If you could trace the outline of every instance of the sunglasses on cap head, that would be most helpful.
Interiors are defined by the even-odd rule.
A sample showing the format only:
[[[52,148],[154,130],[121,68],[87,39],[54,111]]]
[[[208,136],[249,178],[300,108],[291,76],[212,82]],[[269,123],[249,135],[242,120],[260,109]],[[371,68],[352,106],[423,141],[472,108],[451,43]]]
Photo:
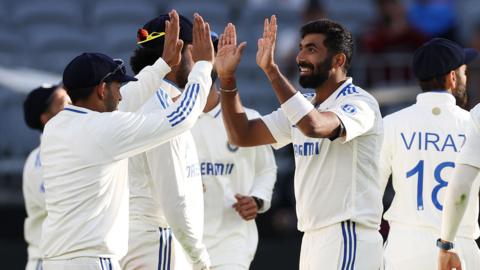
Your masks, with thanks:
[[[100,83],[105,82],[105,80],[109,77],[113,75],[119,71],[124,75],[126,74],[126,68],[122,59],[113,59],[113,60],[117,65],[114,70],[108,73],[101,79]]]
[[[145,29],[142,28],[137,31],[137,44],[142,44],[147,42],[161,37],[165,35],[167,33],[163,32],[157,32],[147,33],[149,32]]]

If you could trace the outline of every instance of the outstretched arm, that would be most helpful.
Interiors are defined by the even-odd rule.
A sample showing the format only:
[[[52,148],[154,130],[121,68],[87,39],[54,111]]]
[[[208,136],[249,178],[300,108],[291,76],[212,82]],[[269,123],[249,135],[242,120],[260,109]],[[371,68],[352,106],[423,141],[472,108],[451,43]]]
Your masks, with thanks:
[[[282,74],[274,60],[274,54],[277,31],[276,15],[272,15],[270,19],[265,19],[264,24],[264,29],[262,37],[258,41],[258,49],[256,59],[258,66],[262,69],[269,79],[277,97],[282,106],[282,108],[291,123],[296,125],[306,136],[310,137],[331,138],[338,134],[341,121],[333,112],[320,112],[314,108],[312,104],[298,92]]]
[[[237,67],[240,62],[242,52],[246,45],[245,41],[237,47],[237,40],[235,26],[229,23],[225,29],[224,33],[220,36],[218,53],[215,60],[215,67],[219,77],[220,82],[221,102],[224,123],[230,143],[240,146],[254,146],[258,145],[271,144],[276,142],[266,125],[261,119],[249,120],[248,119],[240,99],[236,84],[235,73]]]

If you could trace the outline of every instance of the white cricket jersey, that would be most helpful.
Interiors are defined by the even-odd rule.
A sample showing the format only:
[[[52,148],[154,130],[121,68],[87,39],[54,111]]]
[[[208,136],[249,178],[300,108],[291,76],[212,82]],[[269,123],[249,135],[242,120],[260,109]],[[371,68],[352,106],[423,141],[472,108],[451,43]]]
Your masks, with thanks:
[[[41,172],[40,148],[36,147],[29,155],[25,163],[23,171],[23,186],[22,186],[26,212],[27,216],[24,223],[24,233],[25,239],[28,245],[28,260],[40,259],[42,257],[39,249],[41,237],[42,225],[47,216],[47,212],[45,208],[45,203],[44,194],[45,192]]]
[[[119,112],[100,113],[76,106],[68,106],[49,121],[45,127],[41,147],[41,151],[46,203],[48,215],[43,227],[41,247],[44,258],[63,260],[82,256],[120,258],[127,252],[128,238],[128,158],[144,152],[165,142],[191,128],[204,107],[211,84],[210,74],[212,69],[212,63],[204,61],[195,63],[189,77],[188,88],[177,101],[165,110],[160,109],[147,114]],[[138,91],[148,91],[140,87]]]
[[[383,133],[382,120],[376,99],[359,87],[352,84],[352,79],[348,78],[336,91],[316,108],[320,111],[329,111],[335,113],[345,126],[346,136],[332,141],[326,138],[311,138],[306,136],[288,120],[281,108],[262,118],[276,141],[275,148],[279,148],[289,143],[293,143],[293,148],[296,166],[294,184],[298,222],[298,230],[306,232],[311,231],[344,221],[350,220],[371,228],[378,228],[382,212],[382,195],[381,184],[378,178],[378,165]],[[305,94],[308,99],[313,100],[313,95]]]
[[[467,129],[467,141],[460,154],[457,159],[457,163],[469,165],[480,169],[480,157],[479,153],[480,145],[480,105],[476,105],[470,112],[471,120],[472,120]],[[470,197],[475,197],[476,206],[478,204],[478,197],[475,193]],[[478,187],[473,187],[472,191],[478,190]],[[469,206],[473,203],[470,201]],[[465,217],[462,219],[465,220]]]
[[[198,151],[200,162],[200,169],[205,190],[204,198],[205,202],[205,223],[204,240],[211,258],[212,266],[227,264],[240,264],[248,268],[255,252],[258,240],[258,235],[255,221],[244,221],[232,206],[237,201],[234,196],[236,193],[247,196],[254,196],[264,201],[264,207],[258,212],[266,212],[270,206],[272,193],[276,177],[276,165],[271,146],[245,147],[239,147],[229,144],[222,117],[220,103],[214,108],[206,113],[201,114],[192,131]],[[260,114],[252,109],[244,108],[249,119],[259,118]]]
[[[171,139],[170,141],[137,156],[130,158],[129,163],[130,209],[130,219],[142,222],[157,227],[172,227],[175,236],[194,263],[199,260],[208,261],[208,254],[202,242],[203,224],[203,191],[196,148],[190,130],[185,132]],[[159,107],[166,108],[172,103],[170,96],[175,97],[182,93],[169,82],[161,81],[156,95],[149,99],[140,110],[144,112],[150,112]],[[137,222],[133,224],[142,224]]]
[[[454,97],[450,94],[445,92],[434,92],[422,93],[417,96],[417,102],[413,105],[385,117],[384,122],[385,132],[381,158],[381,179],[384,188],[391,174],[395,195],[390,207],[383,217],[391,223],[396,222],[411,225],[429,227],[440,231],[442,209],[446,188],[455,166],[455,161],[465,142],[470,140],[466,135],[466,127],[470,124],[471,119],[468,112],[456,106]],[[477,221],[478,213],[478,195],[473,193],[459,230],[460,236],[476,239],[480,235]],[[477,179],[471,192],[475,193],[478,189],[479,181]]]

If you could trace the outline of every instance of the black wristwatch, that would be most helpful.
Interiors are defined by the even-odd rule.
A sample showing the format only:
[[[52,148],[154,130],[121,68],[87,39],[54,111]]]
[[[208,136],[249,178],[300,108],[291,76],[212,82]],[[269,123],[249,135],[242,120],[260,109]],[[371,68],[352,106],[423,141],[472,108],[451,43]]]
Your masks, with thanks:
[[[257,206],[258,210],[262,209],[263,205],[264,204],[262,199],[252,196],[252,197],[254,200]]]
[[[441,249],[446,251],[450,250],[454,248],[454,243],[446,241],[443,241],[439,238],[436,243],[437,247]]]

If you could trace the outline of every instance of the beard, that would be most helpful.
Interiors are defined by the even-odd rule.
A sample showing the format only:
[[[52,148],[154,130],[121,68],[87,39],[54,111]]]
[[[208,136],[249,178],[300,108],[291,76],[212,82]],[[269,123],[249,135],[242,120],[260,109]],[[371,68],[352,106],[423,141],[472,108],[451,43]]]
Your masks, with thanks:
[[[466,88],[466,84],[462,83],[461,77],[460,76],[456,70],[455,75],[456,73],[456,79],[458,83],[455,89],[453,89],[452,93],[456,100],[456,105],[464,109],[468,109],[468,97]]]
[[[118,110],[118,104],[119,102],[115,99],[113,94],[112,91],[113,91],[110,86],[110,85],[107,84],[107,89],[105,98],[104,102],[105,108],[107,112],[112,112]]]
[[[299,84],[304,88],[308,88],[313,89],[317,88],[323,84],[329,77],[329,71],[331,67],[333,59],[333,56],[328,56],[323,62],[316,66],[312,64],[305,62],[299,62],[297,66],[308,68],[314,72],[310,75],[300,75],[299,80]]]

